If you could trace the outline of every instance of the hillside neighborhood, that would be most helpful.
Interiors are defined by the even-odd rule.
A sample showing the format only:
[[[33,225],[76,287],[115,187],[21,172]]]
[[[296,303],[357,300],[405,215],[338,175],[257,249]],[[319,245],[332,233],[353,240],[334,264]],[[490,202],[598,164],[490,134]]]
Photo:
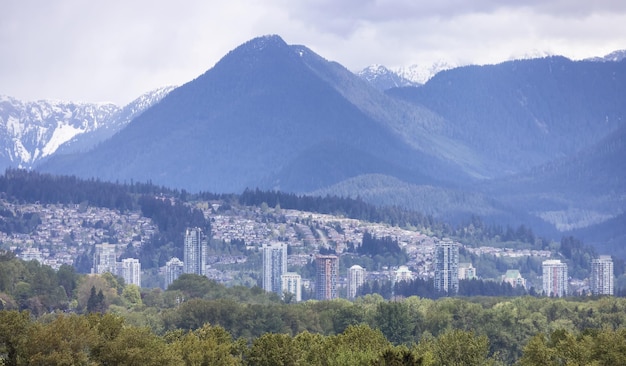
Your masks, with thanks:
[[[321,249],[341,254],[362,242],[364,233],[380,238],[388,237],[396,241],[407,255],[408,261],[402,265],[410,270],[412,278],[433,278],[433,256],[435,244],[440,238],[414,230],[330,215],[262,206],[223,206],[222,201],[194,203],[211,223],[211,235],[209,247],[227,246],[237,241],[246,245],[247,253],[257,253],[264,246],[279,242],[287,243],[289,248],[288,262],[289,268],[300,268],[308,264]],[[31,234],[0,232],[0,242],[3,248],[14,251],[24,260],[36,260],[57,269],[64,264],[75,265],[78,257],[82,255],[93,256],[95,244],[114,244],[118,258],[128,247],[139,248],[158,230],[152,220],[141,216],[140,212],[123,212],[81,204],[18,204],[0,200],[4,211],[26,215],[32,215],[31,219],[39,222]],[[208,260],[207,276],[226,285],[233,285],[240,268],[231,266],[247,262],[245,253],[232,254],[209,249],[213,253]],[[548,258],[552,254],[547,250],[516,250],[508,248],[482,247],[471,247],[459,243],[466,251],[480,256],[503,257],[533,257]],[[366,268],[369,279],[393,279],[398,267],[390,268]],[[307,287],[311,285],[308,279],[303,279],[303,286]],[[261,272],[260,264],[255,270]]]

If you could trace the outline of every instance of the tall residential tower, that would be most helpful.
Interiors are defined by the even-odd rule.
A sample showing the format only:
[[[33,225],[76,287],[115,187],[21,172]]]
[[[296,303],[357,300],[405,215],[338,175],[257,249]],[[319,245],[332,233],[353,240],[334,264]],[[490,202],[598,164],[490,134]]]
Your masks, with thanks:
[[[458,276],[459,266],[459,249],[458,245],[448,238],[445,238],[435,244],[434,263],[434,286],[437,291],[453,295],[458,292],[459,280]]]
[[[197,228],[187,228],[184,241],[184,260],[183,258],[184,266],[184,273],[188,273],[201,275],[205,275],[206,271],[208,244],[208,239],[201,229],[196,227]]]
[[[278,293],[277,294],[282,297],[282,287],[281,276],[287,272],[287,244],[283,243],[274,243],[269,245],[265,245],[262,247],[263,259],[263,277],[262,286],[265,291]]]
[[[592,259],[591,264],[590,284],[591,292],[595,295],[614,295],[614,287],[613,262],[611,257],[606,255],[602,255],[598,258]]]
[[[562,263],[560,260],[547,260],[542,262],[542,275],[543,291],[545,296],[549,296],[562,297],[567,295],[568,291],[568,268],[566,263]]]
[[[348,270],[347,287],[347,297],[350,299],[354,299],[356,296],[360,287],[365,283],[366,272],[364,268],[358,265],[354,265]]]
[[[316,298],[319,300],[329,300],[337,298],[338,263],[338,257],[334,255],[318,255],[316,258]]]

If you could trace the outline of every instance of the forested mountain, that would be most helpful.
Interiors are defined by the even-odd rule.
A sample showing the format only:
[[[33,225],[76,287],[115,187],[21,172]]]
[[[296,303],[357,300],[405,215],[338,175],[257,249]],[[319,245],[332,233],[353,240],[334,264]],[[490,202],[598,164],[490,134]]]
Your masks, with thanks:
[[[447,120],[455,138],[482,154],[487,154],[486,164],[501,164],[502,169],[491,170],[492,176],[502,176],[512,172],[519,172],[556,159],[575,154],[582,148],[593,145],[626,123],[626,106],[623,102],[626,91],[626,62],[606,62],[572,61],[563,57],[549,57],[538,59],[511,61],[496,65],[480,66],[468,66],[440,72],[422,87],[390,89],[387,94],[428,108]]]
[[[57,155],[38,168],[43,171],[126,182],[147,180],[174,188],[235,194],[254,187],[300,193],[327,193],[366,198],[370,202],[422,209],[443,218],[459,218],[476,213],[498,223],[526,223],[534,227],[549,226],[546,232],[574,229],[569,223],[576,220],[587,225],[598,224],[624,212],[625,203],[611,187],[623,185],[621,178],[592,174],[582,157],[622,127],[626,118],[626,61],[573,61],[560,57],[511,61],[496,65],[461,67],[440,72],[423,86],[391,89],[384,93],[335,62],[328,61],[304,46],[288,45],[279,36],[265,36],[250,41],[233,50],[202,76],[178,88],[115,135],[88,153]],[[522,177],[535,176],[538,170],[572,156],[567,176],[598,177],[592,181],[580,178],[575,189],[538,191],[523,197],[515,192],[539,185],[505,185]],[[579,220],[580,211],[569,210],[563,215],[550,212],[564,210],[549,205],[580,200],[586,202],[583,215],[593,211],[597,220]],[[571,181],[556,173],[544,178],[556,182]],[[506,183],[490,183],[495,177]],[[604,204],[595,198],[604,196]]]
[[[40,168],[47,171],[74,174],[85,177],[96,176],[109,180],[152,180],[172,187],[219,192],[239,192],[250,186],[270,187],[290,191],[310,191],[364,173],[379,173],[396,176],[412,182],[431,182],[445,176],[456,179],[465,179],[465,174],[452,159],[446,158],[442,147],[427,142],[436,138],[423,133],[440,127],[422,117],[422,109],[408,106],[387,110],[390,99],[338,64],[329,62],[302,46],[289,46],[276,35],[254,39],[232,51],[202,76],[170,93],[163,101],[134,120],[132,124],[93,151],[79,156],[58,157]],[[354,105],[355,101],[364,99],[372,103],[366,106]],[[395,117],[401,112],[407,115],[399,122]],[[402,133],[402,124],[408,125]]]

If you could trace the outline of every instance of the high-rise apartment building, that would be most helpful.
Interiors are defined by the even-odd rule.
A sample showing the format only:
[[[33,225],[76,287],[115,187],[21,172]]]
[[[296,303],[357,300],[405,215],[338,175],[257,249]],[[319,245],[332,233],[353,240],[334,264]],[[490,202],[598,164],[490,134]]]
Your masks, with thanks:
[[[302,298],[301,295],[301,277],[299,274],[292,272],[287,272],[281,276],[281,283],[282,293],[288,293],[293,294],[295,302],[300,302]]]
[[[613,262],[611,257],[606,255],[602,255],[597,258],[592,259],[591,264],[590,284],[591,292],[595,295],[614,295],[614,277]]]
[[[107,272],[117,275],[117,266],[116,245],[112,244],[108,244],[96,244],[91,272],[95,274],[101,274]]]
[[[458,278],[459,260],[459,250],[458,245],[448,238],[444,238],[435,244],[434,263],[434,286],[437,291],[444,292],[452,295],[458,293],[459,276]]]
[[[542,263],[542,275],[543,291],[545,296],[555,296],[562,297],[567,295],[568,291],[568,268],[566,263],[562,263],[560,260],[547,260]]]
[[[184,273],[184,263],[178,257],[174,257],[166,262],[165,269],[165,289],[167,289],[180,275]]]
[[[265,291],[278,293],[277,294],[282,297],[282,287],[281,276],[287,272],[287,244],[283,243],[274,243],[262,246],[263,260],[263,275],[262,286]]]
[[[118,270],[117,274],[124,279],[126,284],[134,284],[141,288],[141,265],[138,259],[132,258],[126,258],[117,264]]]
[[[184,256],[183,260],[184,264],[184,273],[196,274],[201,275],[205,275],[206,271],[208,246],[208,239],[201,229],[196,227],[197,228],[187,228],[184,241]]]
[[[338,265],[338,257],[334,255],[318,255],[316,258],[316,298],[319,300],[328,300],[335,299],[337,295]]]
[[[347,283],[347,297],[350,299],[354,299],[356,296],[360,287],[364,284],[366,276],[366,272],[364,268],[358,265],[354,265],[349,268],[348,272]]]

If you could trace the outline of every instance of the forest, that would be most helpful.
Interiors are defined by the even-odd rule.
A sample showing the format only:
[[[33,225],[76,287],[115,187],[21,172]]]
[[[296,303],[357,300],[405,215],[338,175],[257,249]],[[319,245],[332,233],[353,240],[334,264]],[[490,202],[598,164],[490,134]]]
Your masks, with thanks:
[[[25,262],[4,251],[0,256],[0,360],[6,365],[109,364],[254,365],[501,365],[624,364],[626,355],[626,299],[613,297],[552,298],[527,296],[452,297],[433,299],[415,296],[396,296],[390,301],[377,294],[362,295],[352,302],[343,299],[292,303],[257,287],[226,287],[199,275],[182,275],[167,290],[140,288],[112,275],[81,275],[66,265],[55,271],[34,261]]]

